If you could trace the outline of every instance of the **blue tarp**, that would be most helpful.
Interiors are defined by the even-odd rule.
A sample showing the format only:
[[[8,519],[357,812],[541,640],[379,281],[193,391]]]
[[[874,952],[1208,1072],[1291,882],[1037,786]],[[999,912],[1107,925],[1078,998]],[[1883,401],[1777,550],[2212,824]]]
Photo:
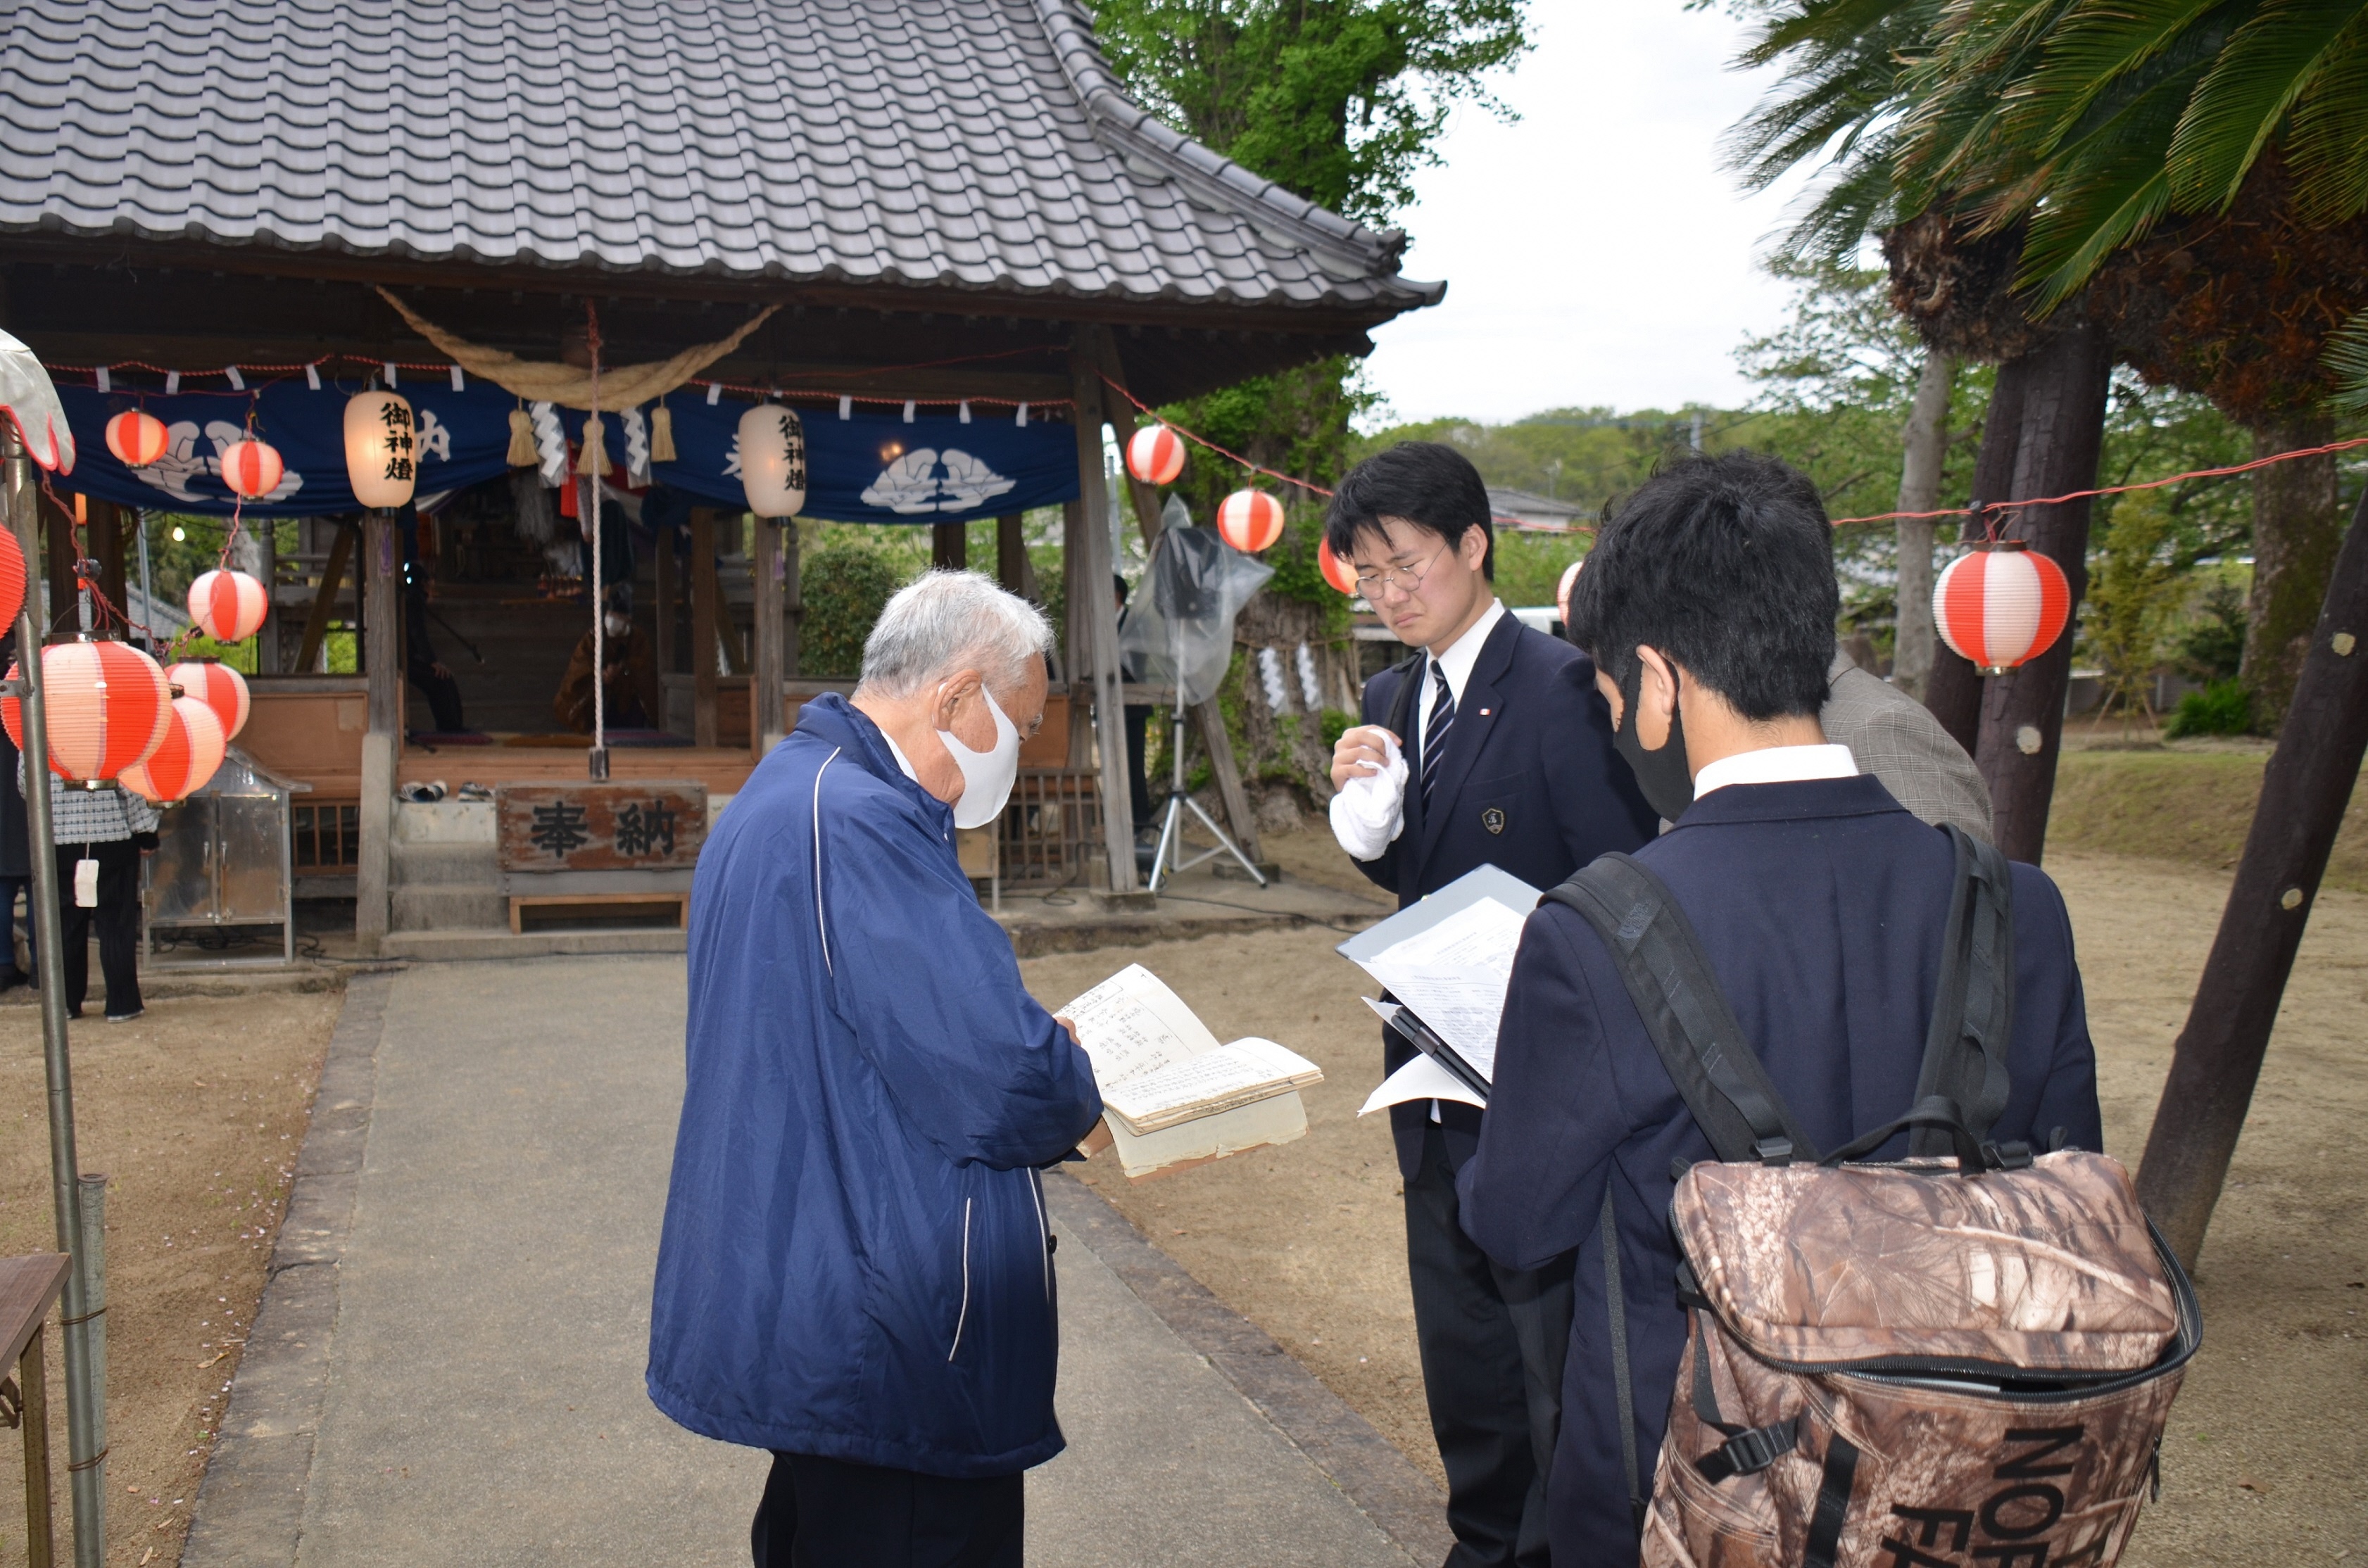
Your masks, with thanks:
[[[79,448],[79,461],[63,486],[126,506],[228,516],[234,499],[219,478],[219,450],[242,436],[251,409],[256,434],[281,452],[287,473],[273,495],[245,509],[259,517],[327,516],[357,510],[343,457],[342,411],[356,387],[326,384],[318,392],[292,380],[247,392],[138,395],[69,386],[58,389]],[[1021,428],[1008,414],[962,421],[802,411],[808,449],[808,517],[862,523],[951,523],[1061,504],[1079,494],[1074,433],[1067,425],[1035,421]],[[508,415],[519,403],[512,394],[473,380],[463,392],[438,381],[400,385],[417,415],[422,497],[485,482],[507,472]],[[655,481],[725,506],[746,506],[737,471],[737,425],[748,403],[678,392],[666,397],[679,460],[652,465]],[[128,469],[108,451],[103,428],[113,415],[136,404],[165,422],[171,435],[166,455],[144,470]],[[626,461],[626,419],[604,415],[610,460]],[[583,414],[555,410],[571,442],[579,437]]]

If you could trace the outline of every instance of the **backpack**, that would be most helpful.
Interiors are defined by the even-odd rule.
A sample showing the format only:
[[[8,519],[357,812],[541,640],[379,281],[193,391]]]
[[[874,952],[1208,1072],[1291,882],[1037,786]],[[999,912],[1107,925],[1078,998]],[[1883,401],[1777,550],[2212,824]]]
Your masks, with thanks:
[[[1646,1568],[2112,1568],[2151,1483],[2158,1495],[2158,1449],[2170,1405],[2202,1333],[2194,1291],[2173,1253],[2144,1215],[2124,1166],[2103,1154],[1990,1142],[1987,1131],[2005,1105],[2013,973],[2010,874],[2002,854],[1951,827],[1957,866],[1939,989],[1913,1108],[1820,1160],[1742,1035],[1691,925],[1657,877],[1625,855],[1606,855],[1546,895],[1583,915],[1601,936],[1672,1079],[1719,1157],[1679,1172],[1671,1207],[1689,1333],[1649,1499],[1640,1491],[1626,1332],[1611,1198],[1602,1210],[1614,1369],[1628,1489]],[[1906,1128],[1911,1156],[1897,1163],[1855,1163]]]

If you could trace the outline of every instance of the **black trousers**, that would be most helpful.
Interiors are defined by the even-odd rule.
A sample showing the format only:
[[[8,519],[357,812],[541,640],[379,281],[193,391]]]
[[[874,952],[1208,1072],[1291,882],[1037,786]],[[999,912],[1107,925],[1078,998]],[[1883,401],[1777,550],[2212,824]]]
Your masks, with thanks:
[[[78,1017],[88,987],[88,942],[95,927],[98,937],[108,1016],[125,1016],[143,1009],[138,981],[139,907],[139,850],[127,839],[90,846],[59,845],[55,847],[63,919],[64,1001],[70,1015]],[[74,896],[75,864],[86,856],[98,863],[97,908],[80,908]]]
[[[1448,1519],[1457,1541],[1445,1568],[1543,1568],[1550,1562],[1545,1483],[1558,1434],[1561,1387],[1572,1321],[1574,1253],[1537,1270],[1511,1270],[1495,1265],[1462,1230],[1455,1177],[1440,1129],[1427,1128],[1418,1174],[1405,1186],[1408,1256],[1418,1347],[1431,1423],[1449,1485]]]
[[[436,675],[432,664],[414,662],[405,670],[409,684],[420,690],[430,709],[437,732],[447,733],[463,733],[466,728],[462,704],[457,681],[450,675]]]
[[[755,1568],[1023,1568],[1024,1478],[1021,1474],[974,1480],[953,1479],[816,1457],[778,1452],[750,1531]]]

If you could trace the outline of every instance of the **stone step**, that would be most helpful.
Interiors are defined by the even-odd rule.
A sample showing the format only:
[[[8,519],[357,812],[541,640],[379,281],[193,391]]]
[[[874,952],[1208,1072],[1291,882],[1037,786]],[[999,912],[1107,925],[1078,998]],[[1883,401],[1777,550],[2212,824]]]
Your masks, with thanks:
[[[481,888],[489,893],[498,888],[500,872],[495,850],[493,844],[397,842],[390,844],[390,883],[395,888],[461,887]]]
[[[399,932],[421,932],[507,926],[509,903],[495,885],[406,885],[391,888],[391,929]]]
[[[447,961],[575,955],[678,953],[686,950],[686,933],[677,929],[656,928],[512,933],[505,927],[495,928],[394,931],[383,940],[383,957],[425,961]]]

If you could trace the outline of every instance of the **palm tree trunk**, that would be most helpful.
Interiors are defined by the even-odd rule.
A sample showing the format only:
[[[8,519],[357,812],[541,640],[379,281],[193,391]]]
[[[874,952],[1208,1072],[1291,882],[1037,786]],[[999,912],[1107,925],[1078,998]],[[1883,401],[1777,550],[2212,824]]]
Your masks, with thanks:
[[[1990,790],[1998,846],[2009,858],[2036,864],[2042,858],[2075,641],[2069,622],[2055,643],[2036,658],[1986,683],[1976,762]],[[2054,336],[2030,356],[2012,494],[2015,498],[2055,494],[2093,486],[2098,471],[2112,355],[2101,328],[2084,321]],[[2019,508],[2000,529],[2001,537],[2020,538],[2055,560],[2069,580],[2071,609],[2076,614],[2086,585],[2085,560],[2091,503],[2086,499],[2053,506]]]
[[[2025,355],[1998,365],[1972,484],[1972,498],[1991,501],[2011,498],[2021,428],[2024,395],[2033,355]],[[1927,707],[1969,756],[1976,753],[1980,727],[1983,683],[1974,665],[1937,640],[1924,698]],[[1960,532],[1961,541],[1981,538],[1982,525],[1970,518]]]
[[[2271,465],[2253,472],[2254,567],[2240,676],[2250,695],[2254,730],[2264,734],[2278,732],[2293,694],[2341,539],[2335,455],[2328,454]],[[2256,457],[2325,444],[2332,438],[2332,426],[2323,416],[2307,416],[2254,431]]]
[[[1893,684],[1919,701],[1924,699],[1937,643],[1932,610],[1934,520],[1904,518],[1896,523],[1896,602]],[[1903,471],[1896,508],[1902,512],[1931,511],[1938,506],[1948,437],[1947,420],[1957,365],[1953,357],[1933,348],[1927,352],[1904,438]]]
[[[2284,737],[2271,757],[2242,858],[2168,1076],[2137,1178],[2142,1202],[2183,1261],[2193,1267],[2243,1124],[2283,992],[2331,848],[2368,747],[2368,494],[2363,494],[2340,549],[2314,631],[2306,632]]]

